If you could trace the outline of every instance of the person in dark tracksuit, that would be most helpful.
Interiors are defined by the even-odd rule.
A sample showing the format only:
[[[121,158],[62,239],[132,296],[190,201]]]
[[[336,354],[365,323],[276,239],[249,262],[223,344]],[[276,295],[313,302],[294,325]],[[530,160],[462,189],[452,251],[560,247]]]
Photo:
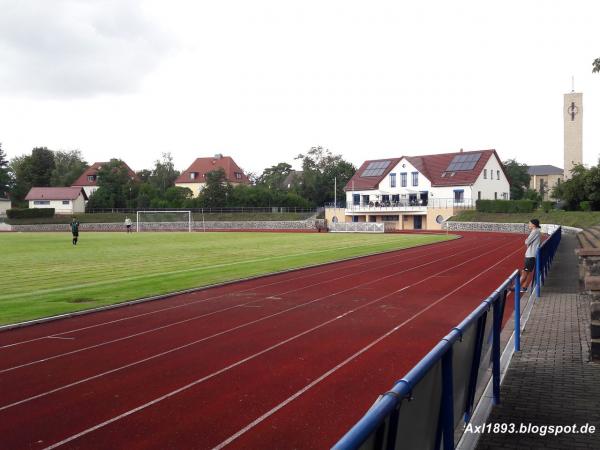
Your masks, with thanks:
[[[77,245],[79,232],[79,226],[80,224],[78,220],[74,217],[70,225],[73,239],[72,240],[73,245]]]

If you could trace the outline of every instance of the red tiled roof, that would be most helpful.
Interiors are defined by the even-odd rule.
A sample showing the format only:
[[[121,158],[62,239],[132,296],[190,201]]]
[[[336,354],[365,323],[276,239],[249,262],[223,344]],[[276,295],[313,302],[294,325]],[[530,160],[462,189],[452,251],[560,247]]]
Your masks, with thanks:
[[[103,165],[108,164],[108,162],[96,162],[89,167],[88,167],[72,185],[72,187],[87,186],[97,186],[97,180],[98,182],[97,174],[100,169]],[[139,178],[135,172],[125,163],[124,163],[129,175],[132,179],[139,181]],[[93,180],[88,179],[89,176],[94,176]]]
[[[81,194],[83,195],[85,200],[87,200],[87,196],[81,187],[32,187],[25,198],[25,200],[75,200]]]
[[[415,168],[429,180],[433,187],[465,185],[471,185],[476,181],[486,164],[493,155],[497,158],[499,162],[505,177],[508,178],[501,162],[495,150],[491,149],[465,152],[459,152],[409,157],[405,157]],[[374,160],[365,161],[345,187],[346,190],[352,190],[352,184],[354,180],[354,190],[376,189],[381,181],[396,165],[403,158],[389,158],[392,162],[386,171],[379,177],[362,177],[360,176],[367,165]],[[446,170],[456,155],[467,154],[473,154],[480,152],[481,156],[472,170],[461,170],[452,172],[454,176],[447,176],[451,173],[446,173]],[[442,176],[445,172],[446,176]]]
[[[390,159],[369,160],[364,162],[346,185],[345,190],[363,190],[376,189],[381,181],[397,165],[401,158],[388,158]],[[382,161],[390,161],[390,163],[385,170],[380,176],[368,177],[362,177],[361,175],[371,162],[380,162]]]
[[[230,156],[222,156],[220,157],[211,157],[197,158],[188,169],[182,172],[180,176],[176,179],[175,183],[206,183],[205,174],[222,168],[224,171],[228,182],[233,183],[250,184],[250,181],[244,172],[235,162]],[[190,173],[197,173],[195,180],[190,178]],[[236,178],[236,173],[241,174],[241,178]]]

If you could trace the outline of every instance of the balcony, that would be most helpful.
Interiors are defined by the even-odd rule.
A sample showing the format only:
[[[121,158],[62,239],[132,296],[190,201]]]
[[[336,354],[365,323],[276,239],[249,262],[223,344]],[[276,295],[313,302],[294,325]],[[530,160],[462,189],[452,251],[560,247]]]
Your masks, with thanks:
[[[427,209],[438,208],[471,209],[475,207],[475,201],[471,199],[434,199],[430,198],[427,200],[402,200],[394,202],[374,202],[355,204],[350,204],[346,206],[345,211],[347,215],[358,213],[387,213],[410,212],[418,212],[427,213]]]

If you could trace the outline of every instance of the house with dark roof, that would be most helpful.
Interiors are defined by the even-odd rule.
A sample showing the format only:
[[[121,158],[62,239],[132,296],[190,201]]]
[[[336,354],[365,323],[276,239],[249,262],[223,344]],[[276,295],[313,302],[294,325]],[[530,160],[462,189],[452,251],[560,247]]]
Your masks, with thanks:
[[[474,206],[477,199],[509,199],[510,193],[509,181],[499,156],[495,150],[462,151],[458,152],[417,156],[405,156],[393,158],[365,161],[346,185],[346,206],[343,219],[336,216],[336,220],[343,220],[347,222],[387,222],[386,227],[402,230],[413,229],[440,229],[442,222],[452,216],[456,209]]]
[[[105,166],[109,162],[95,162],[85,170],[75,182],[70,187],[76,187],[83,188],[86,193],[87,197],[89,197],[99,188],[98,183],[98,173],[104,164]],[[133,180],[139,181],[139,178],[135,172],[125,163],[123,163],[128,173],[129,177]]]
[[[251,183],[247,176],[231,157],[217,154],[213,157],[205,157],[197,158],[175,181],[176,186],[188,188],[193,192],[194,197],[197,197],[204,188],[206,184],[206,174],[219,169],[223,169],[227,182],[234,186],[244,184],[249,185]]]
[[[546,201],[550,199],[550,195],[552,192],[553,188],[559,185],[564,181],[564,169],[551,165],[536,165],[528,167],[528,173],[530,176],[530,181],[529,188],[540,193],[542,199]]]
[[[85,191],[82,187],[32,187],[25,198],[29,203],[29,208],[54,208],[56,214],[66,214],[83,213],[85,210],[85,203],[88,197]]]

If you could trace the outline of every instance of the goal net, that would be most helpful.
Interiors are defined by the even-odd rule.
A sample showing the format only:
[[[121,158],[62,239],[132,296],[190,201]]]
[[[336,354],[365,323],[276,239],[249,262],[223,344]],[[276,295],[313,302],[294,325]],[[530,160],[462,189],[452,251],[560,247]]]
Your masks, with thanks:
[[[138,211],[136,216],[137,220],[137,224],[136,228],[138,232],[145,231],[192,231],[192,216],[191,211]]]

